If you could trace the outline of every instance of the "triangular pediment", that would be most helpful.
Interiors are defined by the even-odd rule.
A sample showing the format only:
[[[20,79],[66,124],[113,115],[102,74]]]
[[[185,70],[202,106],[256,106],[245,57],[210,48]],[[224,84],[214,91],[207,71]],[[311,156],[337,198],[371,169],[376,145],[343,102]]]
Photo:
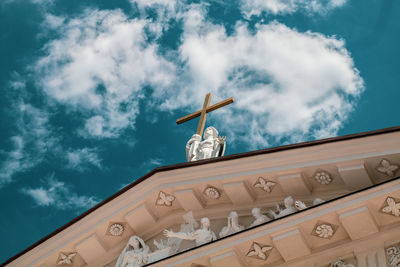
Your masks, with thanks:
[[[264,264],[283,264],[294,259],[303,259],[319,251],[363,237],[354,227],[353,222],[361,220],[369,234],[378,233],[383,226],[389,229],[400,222],[396,216],[382,212],[390,196],[396,204],[400,198],[400,179],[394,179],[400,175],[400,170],[389,166],[400,166],[400,128],[362,135],[307,143],[245,154],[228,156],[221,158],[158,168],[102,203],[10,262],[8,266],[53,266],[60,261],[61,253],[65,256],[75,253],[71,258],[74,266],[113,266],[132,235],[136,235],[144,240],[154,261],[176,254],[163,262],[157,262],[158,266],[179,262],[180,266],[215,266],[219,262],[241,262],[242,266],[258,266]],[[176,252],[158,249],[154,242],[167,242],[162,230],[171,229],[177,233],[181,230],[189,211],[198,224],[202,216],[210,219],[212,231],[217,235],[217,241],[195,248],[195,241],[183,241]],[[245,231],[220,239],[220,233],[227,224],[227,218],[232,210],[238,213],[238,221]],[[278,205],[284,210],[284,199],[289,196],[306,207],[296,207],[298,212],[274,217],[274,213],[279,215]],[[252,209],[257,207],[270,221],[249,229],[255,219]],[[299,246],[295,251],[288,254],[287,245]],[[349,252],[345,256],[352,260],[354,255]]]

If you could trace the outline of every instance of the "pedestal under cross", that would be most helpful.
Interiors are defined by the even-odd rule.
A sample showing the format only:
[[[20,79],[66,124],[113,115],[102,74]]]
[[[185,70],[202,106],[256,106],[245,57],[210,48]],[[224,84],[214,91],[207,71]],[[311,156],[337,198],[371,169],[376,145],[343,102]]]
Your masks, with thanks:
[[[234,98],[231,97],[213,105],[209,106],[212,97],[211,93],[208,93],[205,97],[204,103],[202,109],[190,114],[180,118],[175,121],[178,125],[185,122],[200,116],[200,118],[197,129],[196,134],[202,136],[204,130],[207,114],[208,113],[222,107],[232,103],[234,102]]]

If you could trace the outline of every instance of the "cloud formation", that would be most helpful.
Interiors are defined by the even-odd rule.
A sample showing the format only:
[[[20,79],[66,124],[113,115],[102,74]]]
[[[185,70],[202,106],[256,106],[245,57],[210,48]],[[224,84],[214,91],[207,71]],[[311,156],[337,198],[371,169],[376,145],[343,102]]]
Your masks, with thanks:
[[[43,161],[46,154],[49,149],[57,149],[57,139],[49,128],[48,126],[49,120],[49,114],[29,104],[25,104],[21,99],[15,106],[16,111],[14,115],[16,115],[15,122],[18,129],[18,133],[10,138],[14,148],[10,151],[1,151],[1,153],[5,155],[6,160],[0,165],[0,189],[3,185],[12,181],[12,177],[18,173],[24,172],[35,166],[39,163]],[[23,86],[21,83],[19,86]]]
[[[32,188],[26,187],[21,189],[21,192],[29,196],[34,200],[36,205],[44,207],[53,207],[60,210],[76,210],[87,209],[95,205],[99,200],[94,197],[81,196],[71,191],[70,187],[64,183],[54,178],[54,174],[44,181],[46,185],[36,188]]]
[[[177,90],[168,92],[162,107],[171,110],[190,105],[201,106],[204,95],[211,89],[219,99],[231,96],[236,97],[236,103],[221,111],[219,123],[229,135],[238,137],[254,147],[266,146],[271,142],[275,143],[285,139],[290,142],[296,142],[309,138],[321,138],[337,134],[340,128],[355,104],[355,100],[363,90],[363,81],[349,53],[346,49],[344,40],[318,33],[297,31],[275,21],[266,25],[257,25],[255,32],[250,32],[245,24],[238,24],[233,34],[228,35],[224,27],[212,24],[204,20],[203,11],[199,10],[186,19],[189,25],[185,31],[180,49],[181,60],[184,64],[182,77],[188,77]]]
[[[348,0],[241,0],[241,9],[246,17],[257,16],[261,15],[263,12],[274,15],[281,14],[291,14],[297,11],[303,11],[309,13],[314,13],[325,14],[330,11],[336,8],[343,6]]]
[[[101,159],[99,157],[96,149],[93,149],[85,147],[85,148],[67,151],[66,156],[67,164],[67,168],[68,168],[81,172],[87,170],[89,166],[93,166],[98,168],[101,169],[102,167],[101,163]]]
[[[161,88],[168,87],[173,79],[174,66],[158,54],[158,44],[147,41],[150,34],[158,34],[159,29],[153,26],[150,21],[139,19],[128,19],[120,10],[106,11],[93,11],[87,10],[80,16],[61,24],[59,19],[51,19],[56,30],[61,33],[61,37],[48,43],[44,49],[47,55],[37,62],[35,70],[40,78],[38,83],[50,98],[79,112],[86,117],[86,122],[80,132],[81,136],[92,137],[114,137],[119,135],[120,131],[128,127],[133,127],[139,111],[138,103],[143,97],[143,87],[150,86]]]
[[[255,31],[250,31],[244,22],[237,23],[233,33],[228,35],[224,27],[208,22],[205,5],[190,5],[177,12],[173,4],[167,10],[184,24],[179,49],[160,54],[159,38],[163,33],[159,20],[129,19],[119,10],[107,11],[87,10],[79,17],[68,20],[51,18],[52,24],[60,34],[59,38],[50,42],[44,49],[46,55],[37,62],[35,69],[40,79],[39,84],[52,100],[82,114],[85,120],[79,132],[81,136],[91,138],[118,137],[123,130],[134,127],[139,111],[139,103],[143,98],[147,89],[152,88],[146,102],[161,104],[154,107],[164,111],[169,111],[201,105],[205,93],[211,90],[218,99],[234,96],[237,102],[229,108],[220,111],[218,124],[231,139],[244,141],[252,148],[263,147],[280,142],[293,142],[335,135],[346,120],[363,88],[363,81],[342,39],[313,32],[301,32],[277,22],[256,25]],[[314,9],[341,6],[345,1],[334,0],[326,2],[312,1],[306,5],[312,5]],[[305,3],[299,0],[284,2],[295,10]],[[152,7],[167,4],[158,0],[147,4]],[[146,5],[139,1],[137,5],[144,10]]]

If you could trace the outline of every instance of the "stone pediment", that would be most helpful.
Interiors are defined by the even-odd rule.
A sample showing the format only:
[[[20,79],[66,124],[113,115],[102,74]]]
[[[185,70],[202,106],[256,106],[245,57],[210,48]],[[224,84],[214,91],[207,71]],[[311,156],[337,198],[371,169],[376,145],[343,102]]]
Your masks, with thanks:
[[[164,239],[163,229],[179,231],[185,214],[191,211],[197,222],[204,216],[211,220],[211,229],[217,236],[227,224],[227,218],[231,211],[237,212],[240,225],[247,229],[254,220],[252,209],[256,207],[271,221],[195,248],[193,241],[183,241],[178,253],[160,262],[155,262],[154,266],[219,266],[232,262],[232,266],[284,266],[329,266],[329,262],[339,259],[355,262],[357,257],[367,257],[368,238],[375,237],[380,246],[379,255],[385,259],[384,249],[400,238],[398,234],[400,219],[396,211],[400,196],[400,180],[394,178],[400,176],[400,128],[395,128],[348,137],[334,138],[213,159],[158,168],[127,187],[7,263],[7,266],[54,266],[61,260],[70,255],[72,266],[113,266],[132,235],[140,236],[150,248],[152,260],[156,261],[172,253],[164,251],[154,253],[157,249],[154,243]],[[284,210],[283,202],[289,195],[309,208],[293,213],[274,218],[273,212],[278,215],[277,203]],[[322,204],[313,203],[315,199],[325,200]],[[315,265],[317,261],[323,265]]]

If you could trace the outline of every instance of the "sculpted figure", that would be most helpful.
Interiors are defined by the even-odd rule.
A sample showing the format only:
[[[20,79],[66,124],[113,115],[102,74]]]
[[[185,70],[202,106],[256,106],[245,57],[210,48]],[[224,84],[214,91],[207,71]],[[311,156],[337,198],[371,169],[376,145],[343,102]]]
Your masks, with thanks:
[[[210,229],[210,221],[208,218],[204,217],[200,219],[201,227],[201,228],[189,233],[179,232],[176,233],[171,230],[164,230],[164,235],[167,237],[175,237],[180,239],[189,240],[194,240],[196,245],[197,246],[216,240],[216,235]]]
[[[244,230],[244,226],[240,225],[239,224],[238,219],[238,215],[236,211],[233,211],[229,214],[227,226],[224,226],[220,233],[219,232],[219,237],[221,238],[238,232]]]
[[[182,241],[183,240],[175,237],[170,237],[166,240],[160,240],[159,242],[155,240],[153,242],[159,251],[160,250],[170,247],[172,251],[172,253],[174,253],[178,252]],[[188,234],[194,232],[196,228],[198,228],[199,224],[194,219],[192,211],[189,211],[189,212],[183,215],[184,223],[180,225],[182,226],[180,228],[180,232]]]
[[[194,218],[193,215],[192,211],[190,211],[183,215],[183,218],[185,222],[182,225],[181,223],[180,231],[183,232],[187,233],[194,232],[196,228],[198,228],[199,225]]]
[[[223,155],[225,151],[225,147],[226,137],[218,137],[218,131],[213,127],[207,127],[204,132],[204,139],[205,140],[201,141],[201,136],[197,134],[193,135],[186,145],[186,153],[187,161],[194,161],[202,159],[206,159],[220,156],[224,156]]]
[[[162,239],[160,239],[160,241],[153,240],[153,244],[156,246],[157,250],[162,250],[170,246],[170,242],[168,241],[171,239],[166,240]]]
[[[299,200],[296,200],[295,203],[295,208],[300,211],[300,210],[304,210],[304,209],[308,208],[306,204],[303,202]],[[315,198],[312,203],[313,206],[316,205],[320,204],[325,202],[325,201],[319,198]]]
[[[296,200],[295,202],[295,206],[297,210],[303,210],[307,208],[307,205],[303,202],[299,200]],[[322,203],[325,202],[325,201],[319,198],[315,198],[312,203],[312,205],[317,205]]]
[[[282,210],[279,205],[278,203],[277,206],[277,212],[279,213],[276,213],[272,210],[271,209],[269,213],[276,219],[282,217],[295,212],[297,211],[294,205],[294,201],[292,197],[290,196],[289,196],[284,199],[284,203],[285,209]]]
[[[253,215],[255,219],[251,225],[248,227],[250,228],[255,226],[270,221],[271,219],[267,217],[268,216],[262,214],[260,208],[253,208],[252,211],[252,215]]]
[[[330,266],[331,267],[355,267],[353,264],[349,264],[341,260],[337,260],[337,261],[331,263]]]
[[[135,236],[131,236],[127,244],[121,253],[116,263],[115,267],[139,267],[145,265],[147,262],[148,255],[149,251],[149,248],[145,243],[140,237],[133,235]]]
[[[317,198],[313,200],[313,205],[317,205],[325,202],[325,201],[319,198]]]
[[[300,211],[301,210],[303,210],[307,208],[307,205],[303,202],[299,200],[296,200],[294,206],[295,204],[295,208]]]

